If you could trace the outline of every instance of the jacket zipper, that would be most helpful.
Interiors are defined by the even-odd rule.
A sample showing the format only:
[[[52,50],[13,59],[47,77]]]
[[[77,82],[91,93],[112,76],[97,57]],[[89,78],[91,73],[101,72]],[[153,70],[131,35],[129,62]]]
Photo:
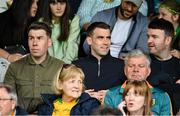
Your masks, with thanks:
[[[98,78],[100,75],[100,61],[98,61]]]

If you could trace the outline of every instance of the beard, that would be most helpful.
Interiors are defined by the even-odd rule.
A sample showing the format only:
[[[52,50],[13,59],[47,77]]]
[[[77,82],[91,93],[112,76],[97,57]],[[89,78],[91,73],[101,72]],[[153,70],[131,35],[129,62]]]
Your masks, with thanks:
[[[122,4],[121,4],[119,8],[119,11],[121,15],[124,19],[128,19],[132,18],[135,14],[134,14],[130,16],[129,17],[125,16],[124,11],[130,12],[125,9],[123,9]]]

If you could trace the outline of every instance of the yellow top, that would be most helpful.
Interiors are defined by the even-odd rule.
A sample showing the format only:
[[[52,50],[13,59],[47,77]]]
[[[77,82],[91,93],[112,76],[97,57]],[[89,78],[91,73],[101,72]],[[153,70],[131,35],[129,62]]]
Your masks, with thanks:
[[[56,99],[53,104],[54,105],[54,109],[52,115],[53,116],[70,116],[70,112],[74,105],[75,106],[77,104],[78,100],[75,100],[71,102],[67,102],[63,101],[60,97],[60,99]]]

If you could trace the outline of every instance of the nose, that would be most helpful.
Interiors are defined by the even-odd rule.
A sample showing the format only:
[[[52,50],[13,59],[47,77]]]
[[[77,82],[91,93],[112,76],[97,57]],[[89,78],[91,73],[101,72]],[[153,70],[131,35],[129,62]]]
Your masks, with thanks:
[[[132,11],[134,6],[131,4],[129,4],[127,8],[129,10],[127,11]]]
[[[33,46],[36,46],[37,44],[37,39],[34,39],[33,42]]]
[[[138,66],[134,66],[133,71],[135,72],[139,72],[139,70]]]
[[[147,43],[153,42],[152,41],[152,37],[148,37]]]
[[[57,8],[60,9],[61,7],[61,3],[59,2],[57,2]]]

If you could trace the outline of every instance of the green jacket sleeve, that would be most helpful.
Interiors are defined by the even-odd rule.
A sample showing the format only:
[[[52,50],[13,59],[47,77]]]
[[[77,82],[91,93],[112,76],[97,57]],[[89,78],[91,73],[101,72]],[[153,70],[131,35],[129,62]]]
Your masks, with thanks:
[[[67,52],[63,55],[65,55],[62,60],[67,63],[71,63],[73,60],[77,59],[78,55],[78,51],[80,40],[80,35],[79,37],[80,33],[79,19],[80,18],[76,15],[70,23],[71,23],[70,26],[70,33],[67,41],[65,42],[63,47],[64,51],[65,51]]]

